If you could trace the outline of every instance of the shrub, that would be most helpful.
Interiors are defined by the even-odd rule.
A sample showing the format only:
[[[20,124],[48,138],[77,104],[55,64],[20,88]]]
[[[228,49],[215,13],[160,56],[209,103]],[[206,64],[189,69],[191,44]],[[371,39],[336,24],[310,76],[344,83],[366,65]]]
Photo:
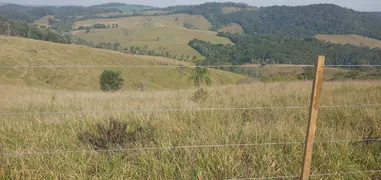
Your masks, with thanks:
[[[103,91],[116,91],[120,90],[123,86],[124,85],[124,81],[122,77],[121,78],[121,73],[120,71],[104,70],[100,76],[100,89]]]
[[[197,90],[192,97],[192,100],[196,102],[203,102],[207,99],[208,95],[208,92],[202,88],[201,88]]]
[[[125,122],[122,122],[118,120],[111,118],[108,126],[101,124],[97,124],[95,132],[86,131],[80,132],[78,136],[79,140],[83,143],[88,144],[94,148],[94,149],[99,150],[118,148],[140,144],[147,144],[151,142],[155,142],[154,136],[156,127],[152,125],[148,125],[144,126],[140,125],[131,125]]]

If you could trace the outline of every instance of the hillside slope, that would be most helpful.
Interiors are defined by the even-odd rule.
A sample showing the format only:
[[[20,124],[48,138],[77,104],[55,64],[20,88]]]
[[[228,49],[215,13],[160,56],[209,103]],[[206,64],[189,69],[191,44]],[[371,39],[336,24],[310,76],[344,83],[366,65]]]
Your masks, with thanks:
[[[178,6],[166,8],[162,10],[171,10],[177,13],[200,14],[207,18],[213,24],[215,31],[226,25],[236,23],[240,25],[247,34],[276,34],[301,37],[310,36],[317,34],[357,34],[373,38],[381,39],[381,18],[374,13],[360,12],[338,6],[331,4],[317,4],[305,6],[277,6],[263,7],[253,10],[248,6],[243,4],[227,3],[206,3],[201,5],[191,6]],[[227,7],[245,8],[248,10],[242,10],[226,14],[223,9]]]
[[[100,65],[149,66],[188,65],[193,64],[166,58],[130,55],[111,51],[90,48],[82,46],[59,44],[22,38],[0,36],[0,66],[11,65],[44,66],[53,65],[63,66],[88,65]],[[0,68],[0,84],[6,84],[25,85],[29,86],[71,90],[99,90],[99,75],[106,68],[28,68],[15,68],[11,69],[7,68]],[[136,88],[134,84],[142,83],[146,90],[155,89],[165,89],[169,88],[173,89],[190,87],[193,85],[187,81],[191,71],[191,68],[110,68],[121,70],[125,81],[125,90]],[[235,83],[245,77],[236,74],[217,70],[210,70],[212,79],[213,85]]]
[[[95,43],[115,43],[116,41],[121,44],[122,49],[132,47],[130,46],[141,47],[147,46],[151,50],[158,52],[167,52],[171,55],[181,59],[180,57],[185,56],[187,60],[196,59],[202,59],[203,57],[195,50],[188,46],[189,41],[195,39],[199,39],[212,42],[212,43],[233,44],[230,40],[222,37],[218,37],[216,32],[208,31],[208,29],[212,27],[207,19],[199,15],[175,14],[177,15],[159,16],[143,16],[119,18],[101,19],[94,19],[75,22],[72,28],[77,28],[80,26],[90,26],[97,23],[113,26],[111,24],[118,24],[118,28],[93,29],[88,33],[84,30],[78,31],[74,31],[73,35]],[[185,25],[191,26],[192,28],[184,28]]]

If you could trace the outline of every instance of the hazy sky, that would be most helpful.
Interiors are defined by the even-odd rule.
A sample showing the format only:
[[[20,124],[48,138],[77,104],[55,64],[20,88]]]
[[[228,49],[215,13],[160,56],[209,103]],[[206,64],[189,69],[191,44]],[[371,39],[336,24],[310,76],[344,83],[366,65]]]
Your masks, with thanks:
[[[89,5],[105,3],[110,2],[119,2],[131,4],[139,4],[155,6],[162,7],[167,6],[189,4],[200,4],[206,2],[212,2],[216,0],[0,0],[0,2],[10,2],[18,4],[43,5]],[[381,0],[220,0],[217,2],[224,2],[228,1],[237,2],[242,2],[247,3],[253,6],[258,6],[281,5],[301,5],[321,3],[331,3],[361,11],[381,11]]]

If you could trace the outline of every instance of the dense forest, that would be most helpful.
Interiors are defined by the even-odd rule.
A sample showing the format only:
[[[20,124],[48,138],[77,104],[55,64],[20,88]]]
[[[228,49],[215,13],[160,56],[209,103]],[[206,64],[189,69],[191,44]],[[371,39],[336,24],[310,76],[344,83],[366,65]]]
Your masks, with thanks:
[[[225,33],[219,33],[219,35],[231,39],[236,45],[230,45],[214,44],[196,39],[189,42],[188,44],[207,58],[199,63],[203,65],[230,64],[264,63],[271,64],[313,64],[315,55],[324,55],[327,57],[326,64],[342,64],[347,65],[370,64],[381,64],[381,49],[377,48],[372,49],[350,45],[342,45],[323,42],[313,38],[303,38],[287,36],[273,35],[233,35]]]
[[[304,6],[279,6],[263,7],[253,10],[248,5],[232,3],[206,3],[206,4],[191,6],[177,6],[165,8],[165,10],[171,10],[175,13],[200,14],[206,17],[213,25],[213,30],[216,30],[227,24],[236,23],[242,26],[245,32],[252,35],[257,34],[275,34],[302,37],[312,36],[316,34],[358,34],[377,39],[381,39],[381,18],[374,13],[360,12],[330,4],[320,4]],[[236,7],[243,9],[240,11],[229,13],[223,13],[223,7]]]

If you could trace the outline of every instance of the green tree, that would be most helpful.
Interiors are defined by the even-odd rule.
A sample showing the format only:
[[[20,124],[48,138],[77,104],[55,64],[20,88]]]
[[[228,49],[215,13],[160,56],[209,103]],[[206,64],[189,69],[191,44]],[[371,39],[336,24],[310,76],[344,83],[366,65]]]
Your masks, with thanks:
[[[114,92],[119,90],[123,87],[124,83],[124,79],[121,77],[121,73],[120,71],[104,70],[100,76],[100,89],[103,91],[110,91]]]
[[[201,87],[205,85],[211,85],[211,82],[209,70],[207,68],[197,67],[193,70],[193,71],[192,75],[189,78],[190,81],[193,81],[195,87]]]
[[[91,29],[90,27],[86,27],[86,32],[84,33],[88,33],[92,30]]]
[[[116,51],[120,49],[121,45],[119,42],[115,42],[113,45],[114,50]]]

